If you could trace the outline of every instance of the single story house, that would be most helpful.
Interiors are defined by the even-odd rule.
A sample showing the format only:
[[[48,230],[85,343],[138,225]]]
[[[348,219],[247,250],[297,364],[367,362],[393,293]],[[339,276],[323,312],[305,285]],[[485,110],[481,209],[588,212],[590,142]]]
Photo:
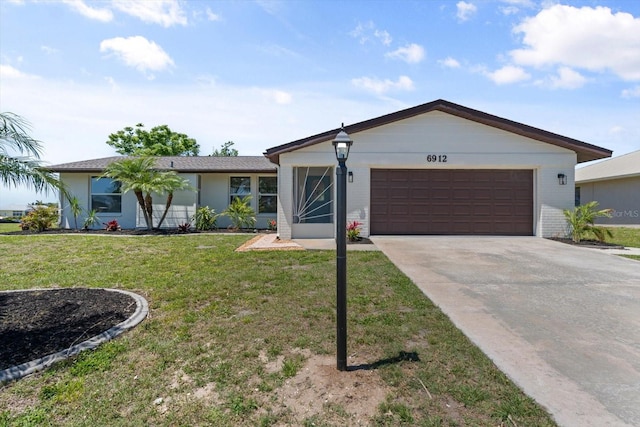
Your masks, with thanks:
[[[513,235],[557,236],[566,234],[566,224],[562,211],[574,205],[574,170],[576,164],[612,156],[609,150],[442,100],[432,102],[343,127],[354,142],[348,159],[347,220],[360,222],[361,236],[392,234]],[[250,194],[258,217],[257,227],[265,229],[267,220],[276,219],[280,238],[331,238],[335,236],[335,168],[337,164],[332,141],[341,129],[333,130],[267,149],[263,157],[159,157],[157,167],[175,170],[188,179],[198,191],[175,193],[171,212],[163,225],[173,227],[187,220],[199,206],[208,206],[222,212],[233,196]],[[103,220],[117,219],[122,227],[144,227],[144,221],[133,194],[119,194],[119,186],[97,179],[107,164],[120,158],[113,157],[58,165],[51,167],[81,200],[84,209],[100,208]],[[73,227],[73,216],[63,202],[62,227]],[[163,198],[155,211],[161,213],[164,202]]]
[[[611,218],[598,218],[596,222],[600,224],[621,225],[640,225],[640,150],[575,169],[575,195],[576,205],[582,204],[592,201],[597,201],[601,209],[608,208],[613,210]]]
[[[223,157],[204,156],[192,157],[175,156],[156,158],[156,168],[163,170],[173,170],[186,179],[196,191],[179,191],[174,194],[172,205],[162,227],[175,228],[180,224],[187,222],[192,218],[198,207],[209,206],[219,213],[226,209],[233,197],[251,196],[251,204],[256,213],[256,228],[266,228],[268,219],[276,219],[277,180],[277,167],[261,156]],[[114,219],[124,228],[146,228],[144,217],[133,192],[122,194],[119,184],[108,178],[99,178],[107,165],[124,157],[112,157],[60,164],[48,168],[60,174],[60,179],[68,186],[70,194],[77,197],[84,212],[78,218],[79,227],[83,223],[87,212],[93,209],[97,210],[101,224]],[[75,228],[75,222],[67,200],[61,200],[61,228]],[[153,197],[154,224],[156,224],[165,207],[166,195]],[[223,217],[218,220],[218,227],[226,227],[232,224],[227,218]]]

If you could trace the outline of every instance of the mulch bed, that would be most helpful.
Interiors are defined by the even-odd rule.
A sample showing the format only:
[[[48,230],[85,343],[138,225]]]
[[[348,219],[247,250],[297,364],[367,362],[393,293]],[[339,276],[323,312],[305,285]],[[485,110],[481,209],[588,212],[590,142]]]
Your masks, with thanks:
[[[596,248],[603,249],[624,249],[624,247],[616,244],[605,242],[601,242],[597,240],[585,239],[579,242],[575,242],[569,238],[549,238],[552,240],[567,244],[576,246]]]
[[[9,292],[0,292],[0,358],[0,370],[2,370],[52,354],[82,342],[109,329],[130,317],[136,311],[136,301],[127,294],[99,289],[73,288]]]

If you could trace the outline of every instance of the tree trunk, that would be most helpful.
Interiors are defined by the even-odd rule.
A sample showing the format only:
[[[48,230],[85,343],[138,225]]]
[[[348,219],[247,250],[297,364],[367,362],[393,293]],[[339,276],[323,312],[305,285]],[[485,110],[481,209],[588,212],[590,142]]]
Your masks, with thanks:
[[[151,230],[153,229],[153,210],[151,193],[149,191],[145,196],[145,209],[149,219],[148,224],[148,229]]]
[[[159,222],[157,228],[160,228],[167,214],[172,202],[173,197],[173,193],[169,191],[167,198],[165,209]]]
[[[145,206],[145,202],[142,191],[134,191],[134,193],[138,201],[140,207],[143,213],[143,216],[148,229],[151,229],[150,220],[151,220],[148,216]]]

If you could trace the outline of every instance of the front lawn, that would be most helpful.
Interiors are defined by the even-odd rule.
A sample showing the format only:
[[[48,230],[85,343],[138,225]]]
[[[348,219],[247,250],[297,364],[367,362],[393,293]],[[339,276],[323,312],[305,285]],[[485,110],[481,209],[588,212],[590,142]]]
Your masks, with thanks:
[[[640,228],[620,227],[609,227],[609,230],[612,232],[613,236],[612,238],[608,238],[607,241],[613,243],[623,246],[628,247],[640,248]],[[625,257],[638,260],[640,261],[640,256],[626,255]]]
[[[28,236],[0,236],[0,290],[45,287],[105,287],[125,289],[142,294],[150,304],[150,316],[137,327],[103,346],[0,389],[0,425],[171,426],[317,425],[434,426],[475,425],[555,426],[549,415],[508,380],[381,252],[350,252],[348,256],[348,351],[350,364],[360,364],[361,371],[336,374],[335,365],[323,367],[319,374],[336,379],[359,376],[352,389],[335,391],[311,387],[313,368],[309,362],[318,358],[335,359],[335,251],[307,251],[233,252],[252,235],[204,235],[125,237],[61,235],[36,235]],[[347,403],[382,392],[370,416],[358,419]]]

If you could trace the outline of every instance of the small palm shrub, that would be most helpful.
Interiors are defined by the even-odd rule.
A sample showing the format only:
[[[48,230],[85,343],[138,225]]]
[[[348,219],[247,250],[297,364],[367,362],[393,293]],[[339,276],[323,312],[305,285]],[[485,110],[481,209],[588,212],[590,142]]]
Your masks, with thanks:
[[[597,240],[603,242],[607,236],[612,237],[611,231],[605,228],[594,225],[595,219],[601,217],[612,217],[612,209],[606,209],[598,210],[598,201],[592,201],[582,205],[578,206],[571,210],[564,210],[563,212],[567,222],[572,240],[577,243],[590,234],[593,234]]]
[[[93,209],[89,211],[83,223],[83,229],[86,230],[96,225],[99,225],[100,221],[98,217],[98,213],[97,210]]]
[[[196,214],[192,217],[191,221],[195,223],[196,230],[203,231],[217,229],[217,220],[220,215],[216,213],[214,209],[210,208],[207,206],[202,206],[196,210]]]
[[[250,207],[251,196],[247,196],[243,198],[237,197],[233,198],[231,204],[222,213],[222,215],[226,216],[232,221],[232,228],[236,230],[244,228],[254,228],[256,221],[255,211]]]
[[[23,230],[29,230],[41,232],[46,230],[52,227],[54,223],[57,223],[59,215],[57,207],[53,206],[39,205],[35,205],[31,211],[21,218],[20,227]]]

